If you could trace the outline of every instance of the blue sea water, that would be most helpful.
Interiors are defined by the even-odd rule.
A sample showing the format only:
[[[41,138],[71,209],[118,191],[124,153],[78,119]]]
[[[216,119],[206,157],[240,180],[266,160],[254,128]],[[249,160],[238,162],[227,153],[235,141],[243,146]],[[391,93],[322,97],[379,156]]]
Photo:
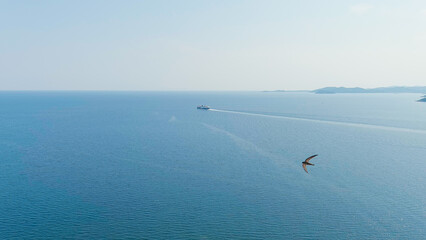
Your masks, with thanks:
[[[0,239],[291,239],[424,239],[426,232],[426,103],[415,102],[421,96],[414,94],[349,94],[319,95],[306,93],[221,92],[0,92]],[[307,156],[318,154],[307,175],[300,164]],[[198,104],[210,104],[213,110],[195,110]]]

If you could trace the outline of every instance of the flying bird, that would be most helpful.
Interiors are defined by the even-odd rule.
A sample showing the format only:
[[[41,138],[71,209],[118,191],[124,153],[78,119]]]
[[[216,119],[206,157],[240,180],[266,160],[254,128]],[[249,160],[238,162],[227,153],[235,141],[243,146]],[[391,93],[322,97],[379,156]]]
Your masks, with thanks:
[[[306,166],[309,165],[315,166],[314,165],[314,164],[308,162],[311,160],[311,159],[317,156],[317,154],[315,155],[313,155],[309,157],[303,162],[302,161],[302,165],[306,173],[308,173]]]

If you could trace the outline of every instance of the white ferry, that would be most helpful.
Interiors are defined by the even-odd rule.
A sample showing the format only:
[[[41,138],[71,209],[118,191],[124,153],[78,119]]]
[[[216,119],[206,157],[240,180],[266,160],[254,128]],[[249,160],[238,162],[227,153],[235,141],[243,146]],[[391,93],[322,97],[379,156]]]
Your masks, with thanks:
[[[209,106],[205,105],[201,105],[197,106],[197,109],[205,110],[209,110],[211,108]]]

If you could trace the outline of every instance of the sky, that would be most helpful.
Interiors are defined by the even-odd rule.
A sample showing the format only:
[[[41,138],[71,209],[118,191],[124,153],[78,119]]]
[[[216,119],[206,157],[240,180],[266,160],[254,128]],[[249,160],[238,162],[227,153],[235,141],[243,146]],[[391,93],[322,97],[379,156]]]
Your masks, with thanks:
[[[0,90],[140,90],[144,91],[241,90],[309,90],[329,86],[360,87],[368,88],[388,86],[426,86],[426,1],[404,0],[371,1],[333,0],[324,1],[310,0],[208,0],[168,0],[137,1],[79,0],[54,0],[48,1],[0,0]]]

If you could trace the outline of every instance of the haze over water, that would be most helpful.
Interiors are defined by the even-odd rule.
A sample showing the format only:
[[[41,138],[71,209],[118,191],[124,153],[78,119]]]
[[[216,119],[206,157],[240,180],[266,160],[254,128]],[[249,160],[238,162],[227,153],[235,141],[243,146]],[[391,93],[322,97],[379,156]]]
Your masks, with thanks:
[[[321,95],[305,93],[218,92],[0,92],[0,238],[51,239],[69,238],[92,239],[118,238],[185,239],[423,239],[426,233],[426,168],[424,157],[426,153],[426,103],[418,103],[419,94],[351,94]],[[305,174],[301,162],[313,154],[318,154]],[[209,111],[195,110],[198,104],[208,104],[214,109]]]

